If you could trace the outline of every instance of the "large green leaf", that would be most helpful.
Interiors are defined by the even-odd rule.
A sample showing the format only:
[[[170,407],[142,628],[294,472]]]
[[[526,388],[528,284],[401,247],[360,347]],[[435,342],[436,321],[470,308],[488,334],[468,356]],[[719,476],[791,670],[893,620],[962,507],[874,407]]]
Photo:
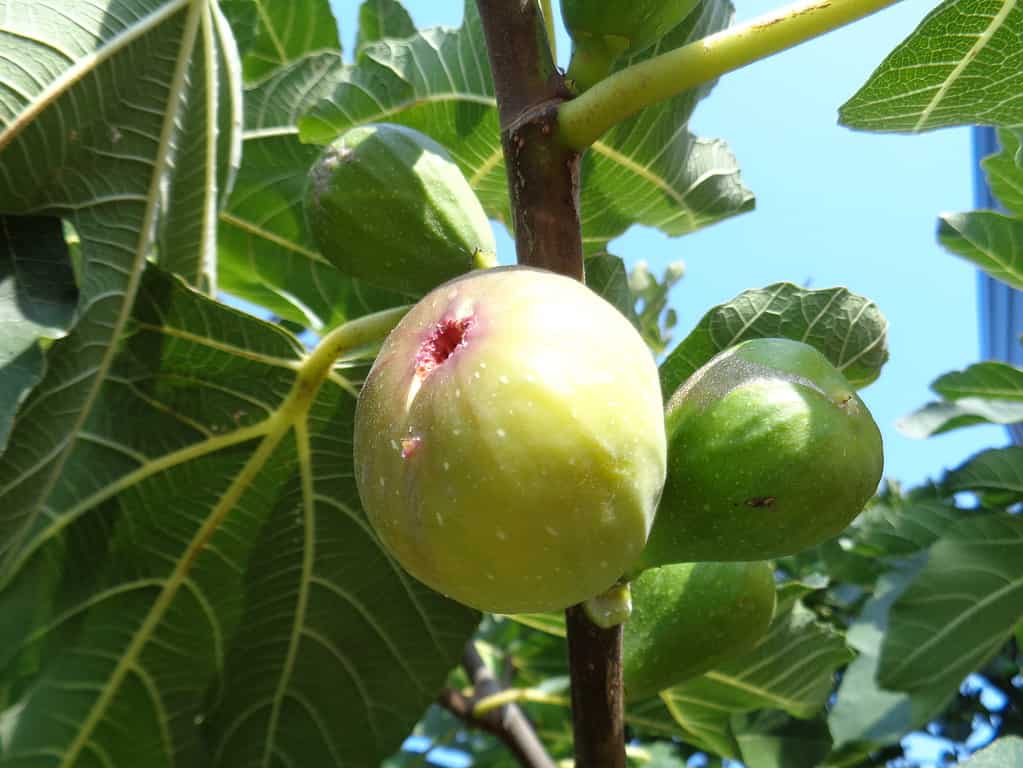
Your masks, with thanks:
[[[828,719],[836,747],[847,753],[853,751],[868,752],[877,747],[898,741],[908,732],[924,724],[940,710],[948,696],[948,691],[930,695],[924,693],[913,695],[881,689],[876,679],[883,641],[889,625],[889,613],[891,606],[907,588],[924,566],[927,557],[921,556],[901,561],[879,579],[873,595],[846,634],[847,643],[857,652],[857,656],[845,671]]]
[[[993,278],[1015,288],[1023,289],[1023,221],[990,211],[976,211],[967,213],[945,214],[939,218],[938,239],[950,251],[972,262]]]
[[[337,87],[298,122],[303,140],[324,144],[354,124],[383,121],[398,122],[425,132],[448,148],[492,218],[510,223],[507,185],[496,106],[483,34],[475,4],[467,1],[463,26],[458,29],[427,29],[406,40],[364,47],[355,66],[339,66],[333,76]],[[584,243],[588,253],[601,252],[607,242],[635,223],[652,225],[671,235],[680,235],[752,207],[752,196],[740,183],[734,160],[721,143],[695,138],[686,129],[689,114],[704,91],[686,93],[624,122],[590,149],[583,161],[581,200]],[[662,44],[676,46],[723,28],[732,16],[728,0],[711,0],[667,36]]]
[[[1010,446],[1005,448],[985,450],[981,452],[960,466],[948,472],[943,481],[943,486],[950,492],[972,491],[977,492],[991,492],[1008,495],[1015,498],[1023,499],[1023,447]]]
[[[802,341],[815,347],[839,369],[854,386],[862,388],[875,380],[888,357],[887,342],[887,322],[874,302],[841,288],[810,290],[788,283],[777,283],[761,289],[747,290],[732,300],[708,311],[695,328],[669,355],[660,368],[662,388],[666,400],[694,372],[719,352],[747,339],[766,337],[781,337]]]
[[[62,337],[71,324],[77,303],[78,293],[60,220],[49,217],[0,217],[0,405],[0,454],[4,449],[17,407],[42,377],[45,363],[40,341]]]
[[[902,418],[898,423],[899,430],[911,437],[924,437],[979,423],[1011,424],[1023,421],[1023,370],[1002,362],[990,361],[971,365],[967,370],[945,374],[932,383],[931,388],[944,398],[944,402],[933,402]]]
[[[221,156],[233,143],[230,133],[218,135],[239,96],[224,85],[234,44],[216,5],[200,0],[112,0],[100,12],[89,2],[7,5],[0,40],[6,64],[0,66],[0,86],[6,94],[0,107],[0,209],[13,213],[28,212],[68,217],[80,239],[78,320],[74,331],[47,350],[47,373],[20,410],[10,437],[6,461],[0,463],[0,557],[5,578],[10,578],[11,558],[29,531],[49,523],[79,487],[81,469],[68,457],[89,444],[89,426],[102,388],[108,377],[146,261],[154,252],[162,226],[173,226],[173,217],[160,217],[164,191],[175,187],[178,178],[202,176],[214,187],[198,189],[190,200],[176,199],[195,215],[208,215],[218,201],[217,179],[227,179],[231,158]],[[203,226],[191,237],[175,237],[174,247],[204,251],[193,263],[210,264],[211,239]],[[186,147],[195,153],[195,125],[206,124],[210,143],[194,157],[181,156]],[[173,267],[184,263],[177,252],[161,252],[159,257]]]
[[[1023,52],[1019,42],[1023,33],[1023,8],[1017,0],[946,0],[923,20],[916,30],[887,57],[864,85],[840,110],[840,122],[852,128],[880,131],[924,131],[948,126],[974,124],[1017,125],[1023,122]]]
[[[405,303],[397,297],[345,276],[319,254],[308,230],[302,206],[308,171],[320,152],[320,148],[299,142],[295,122],[301,113],[331,88],[328,76],[340,63],[339,51],[312,54],[278,70],[245,93],[244,159],[227,206],[220,214],[220,285],[223,290],[269,309],[278,316],[319,332],[374,309]]]
[[[882,646],[878,677],[880,684],[886,688],[934,695],[935,691],[951,695],[968,673],[977,669],[1004,644],[1023,615],[1023,518],[1001,513],[966,518],[953,526],[931,547],[927,565],[890,609],[888,629]]]
[[[334,356],[310,355],[284,330],[210,301],[173,278],[149,268],[142,281],[129,334],[96,395],[87,420],[65,463],[60,494],[48,499],[47,515],[25,518],[6,556],[7,587],[0,594],[0,670],[23,707],[0,765],[68,765],[125,766],[375,765],[395,750],[433,698],[478,620],[478,614],[437,595],[408,577],[382,548],[360,509],[352,471],[351,437],[357,387],[366,367],[333,368]],[[366,343],[353,332],[349,344]]]

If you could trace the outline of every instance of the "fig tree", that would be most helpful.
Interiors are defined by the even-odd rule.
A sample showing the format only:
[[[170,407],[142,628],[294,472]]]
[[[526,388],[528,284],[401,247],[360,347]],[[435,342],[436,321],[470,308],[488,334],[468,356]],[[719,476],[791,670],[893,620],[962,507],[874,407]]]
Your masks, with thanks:
[[[407,127],[383,123],[362,125],[346,131],[325,149],[309,173],[304,202],[306,217],[312,236],[323,256],[341,271],[375,285],[418,298],[443,281],[477,268],[496,265],[494,235],[480,202],[462,174],[443,147],[425,135]]]
[[[581,283],[543,270],[513,266],[475,272],[438,287],[419,302],[387,338],[362,388],[355,415],[355,473],[361,501],[383,544],[411,574],[429,586],[471,607],[500,613],[560,610],[605,591],[631,566],[643,548],[664,479],[666,447],[660,386],[653,357],[636,331],[619,312]]]
[[[623,681],[627,700],[634,701],[653,696],[665,689],[705,672],[721,662],[751,650],[767,632],[775,610],[775,585],[772,569],[765,561],[737,563],[690,563],[664,566],[647,570],[631,583],[632,615],[624,625],[623,644]]]
[[[882,435],[865,405],[843,375],[815,348],[789,339],[754,339],[720,353],[691,376],[671,398],[666,408],[670,471],[641,566],[678,562],[760,560],[792,554],[840,533],[859,512],[877,488],[883,468]]]
[[[633,0],[629,3],[613,2],[606,0],[562,0],[561,6],[565,25],[572,39],[572,53],[567,76],[574,81],[578,90],[585,90],[606,76],[618,57],[635,53],[653,44],[684,20],[697,4],[699,0]]]

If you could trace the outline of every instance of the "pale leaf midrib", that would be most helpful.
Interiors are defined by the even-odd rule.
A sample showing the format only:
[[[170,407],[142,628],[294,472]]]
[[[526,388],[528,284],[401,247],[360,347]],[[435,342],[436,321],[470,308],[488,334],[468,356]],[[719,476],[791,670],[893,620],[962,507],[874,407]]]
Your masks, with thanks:
[[[950,88],[956,83],[963,72],[977,57],[1005,21],[1011,12],[1016,6],[1018,0],[1005,0],[1002,6],[992,19],[990,24],[978,37],[976,41],[967,53],[956,65],[935,93],[931,100],[922,111],[918,120],[914,127],[914,131],[919,131],[926,126],[928,120],[935,109],[940,105]]]
[[[303,534],[304,538],[301,565],[296,603],[287,650],[281,669],[277,686],[274,692],[261,762],[262,768],[269,768],[274,752],[281,707],[290,681],[305,621],[315,553],[315,496],[312,474],[307,415],[303,414],[294,426],[302,493]],[[324,732],[321,737],[334,749],[328,732]]]
[[[119,659],[102,690],[76,734],[74,740],[62,757],[60,768],[71,768],[82,749],[89,743],[92,733],[117,694],[127,673],[137,666],[139,657],[148,640],[155,634],[166,612],[170,607],[202,549],[267,462],[280,441],[290,430],[292,423],[283,408],[275,417],[272,427],[264,436],[259,446],[206,517],[185,549],[180,555],[173,571],[165,580],[163,588],[152,604],[144,620]]]
[[[130,317],[150,247],[153,241],[161,194],[162,167],[167,163],[176,129],[177,110],[170,107],[180,104],[180,96],[185,86],[188,67],[195,40],[202,5],[196,3],[191,9],[182,34],[182,43],[166,102],[168,106],[164,119],[152,173],[136,249],[125,288],[123,302],[110,331],[108,344],[95,371],[93,380],[81,407],[75,416],[67,437],[38,495],[36,505],[26,518],[12,545],[4,559],[4,566],[17,552],[23,539],[29,532],[55,486],[76,441],[76,436],[86,422],[98,397],[119,347],[116,342],[122,335]],[[8,569],[0,566],[0,573]]]
[[[67,510],[33,538],[32,542],[23,548],[8,572],[15,573],[42,544],[75,521],[81,515],[124,490],[158,473],[225,448],[268,435],[273,425],[271,418],[256,424],[221,435],[217,435],[147,462],[79,502]]]
[[[901,682],[902,673],[915,662],[921,655],[951,633],[961,624],[978,614],[991,603],[1018,589],[1023,595],[1023,577],[1015,580],[1011,580],[1004,586],[977,599],[971,606],[935,632],[930,637],[920,644],[914,644],[915,650],[909,654],[885,676],[887,680],[894,683]],[[1016,547],[1021,544],[1017,540]]]

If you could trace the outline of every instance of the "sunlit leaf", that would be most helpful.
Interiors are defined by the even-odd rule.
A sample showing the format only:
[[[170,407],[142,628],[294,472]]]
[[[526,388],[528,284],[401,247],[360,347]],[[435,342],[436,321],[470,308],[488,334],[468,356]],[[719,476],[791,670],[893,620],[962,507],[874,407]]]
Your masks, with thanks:
[[[932,389],[944,398],[944,402],[930,403],[898,421],[899,430],[908,436],[921,438],[980,423],[1012,424],[1023,421],[1023,371],[1006,363],[990,361],[973,365],[963,371],[953,372],[943,375],[932,383]]]
[[[405,38],[413,36],[416,32],[416,28],[409,14],[398,0],[365,0],[360,4],[356,45],[356,55],[360,57],[366,46],[387,38]]]
[[[5,61],[18,63],[0,66],[0,86],[7,95],[0,106],[0,209],[13,213],[29,211],[68,218],[78,235],[78,317],[74,331],[48,348],[46,374],[24,404],[11,432],[6,459],[0,465],[0,581],[11,577],[11,558],[30,531],[46,526],[82,478],[70,455],[86,444],[100,392],[110,372],[147,259],[154,253],[164,190],[175,185],[178,171],[191,174],[195,166],[179,156],[186,146],[195,150],[194,124],[228,114],[238,94],[208,84],[228,82],[218,72],[234,43],[214,4],[181,0],[112,0],[99,13],[92,3],[7,5],[0,36]],[[211,172],[231,166],[219,153],[234,142],[229,132],[207,144],[198,161]],[[189,203],[193,212],[208,211],[215,199],[204,189]],[[179,263],[175,253],[161,254],[170,263]],[[214,93],[218,101],[217,111],[208,109]],[[198,60],[206,62],[203,73],[194,68]],[[207,126],[226,124],[219,118]]]
[[[705,314],[696,327],[669,355],[660,368],[663,394],[667,398],[694,372],[719,352],[747,339],[767,337],[781,337],[801,341],[814,346],[838,368],[855,387],[863,387],[874,381],[888,358],[887,341],[887,322],[874,302],[841,288],[810,290],[788,283],[777,283],[761,289],[748,290],[726,303],[715,307]]]
[[[972,262],[993,278],[1016,288],[1023,288],[1023,221],[990,211],[976,211],[968,213],[948,214],[939,217],[938,238],[948,250]]]
[[[950,528],[931,548],[926,566],[891,607],[878,670],[878,681],[886,688],[912,692],[955,691],[968,673],[980,667],[1008,638],[1023,615],[1023,518],[996,513],[964,519]]]
[[[974,124],[1017,125],[1023,122],[1023,49],[1019,44],[1023,31],[1023,7],[1015,0],[946,0],[923,20],[916,30],[886,58],[866,83],[840,110],[840,122],[852,128],[880,131],[922,131],[949,126]]]
[[[327,0],[290,0],[283,2],[272,0],[253,0],[257,18],[255,30],[251,44],[247,46],[243,67],[245,80],[249,83],[255,82],[290,64],[310,54],[329,51],[339,53],[341,49],[337,25]]]

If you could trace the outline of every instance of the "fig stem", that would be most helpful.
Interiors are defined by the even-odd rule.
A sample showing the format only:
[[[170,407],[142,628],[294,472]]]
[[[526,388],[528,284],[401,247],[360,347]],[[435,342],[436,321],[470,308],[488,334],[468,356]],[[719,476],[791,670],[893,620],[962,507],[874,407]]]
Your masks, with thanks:
[[[576,99],[562,103],[559,108],[560,139],[569,147],[581,151],[595,142],[612,127],[644,108],[714,80],[718,77],[866,16],[893,4],[899,0],[799,0],[741,24],[721,31],[702,39],[624,68],[595,84]]]
[[[486,696],[476,701],[471,713],[476,717],[482,717],[492,711],[506,704],[517,702],[526,702],[546,704],[565,707],[569,707],[571,703],[568,698],[547,693],[535,688],[509,688],[495,694]]]
[[[347,322],[337,327],[324,336],[309,356],[301,363],[300,376],[305,381],[318,386],[329,374],[337,358],[344,353],[381,342],[407,313],[412,308],[408,304],[364,316]]]
[[[632,611],[631,591],[628,583],[618,583],[603,593],[588,600],[582,604],[587,615],[592,622],[599,627],[606,629],[621,624],[627,621]]]

